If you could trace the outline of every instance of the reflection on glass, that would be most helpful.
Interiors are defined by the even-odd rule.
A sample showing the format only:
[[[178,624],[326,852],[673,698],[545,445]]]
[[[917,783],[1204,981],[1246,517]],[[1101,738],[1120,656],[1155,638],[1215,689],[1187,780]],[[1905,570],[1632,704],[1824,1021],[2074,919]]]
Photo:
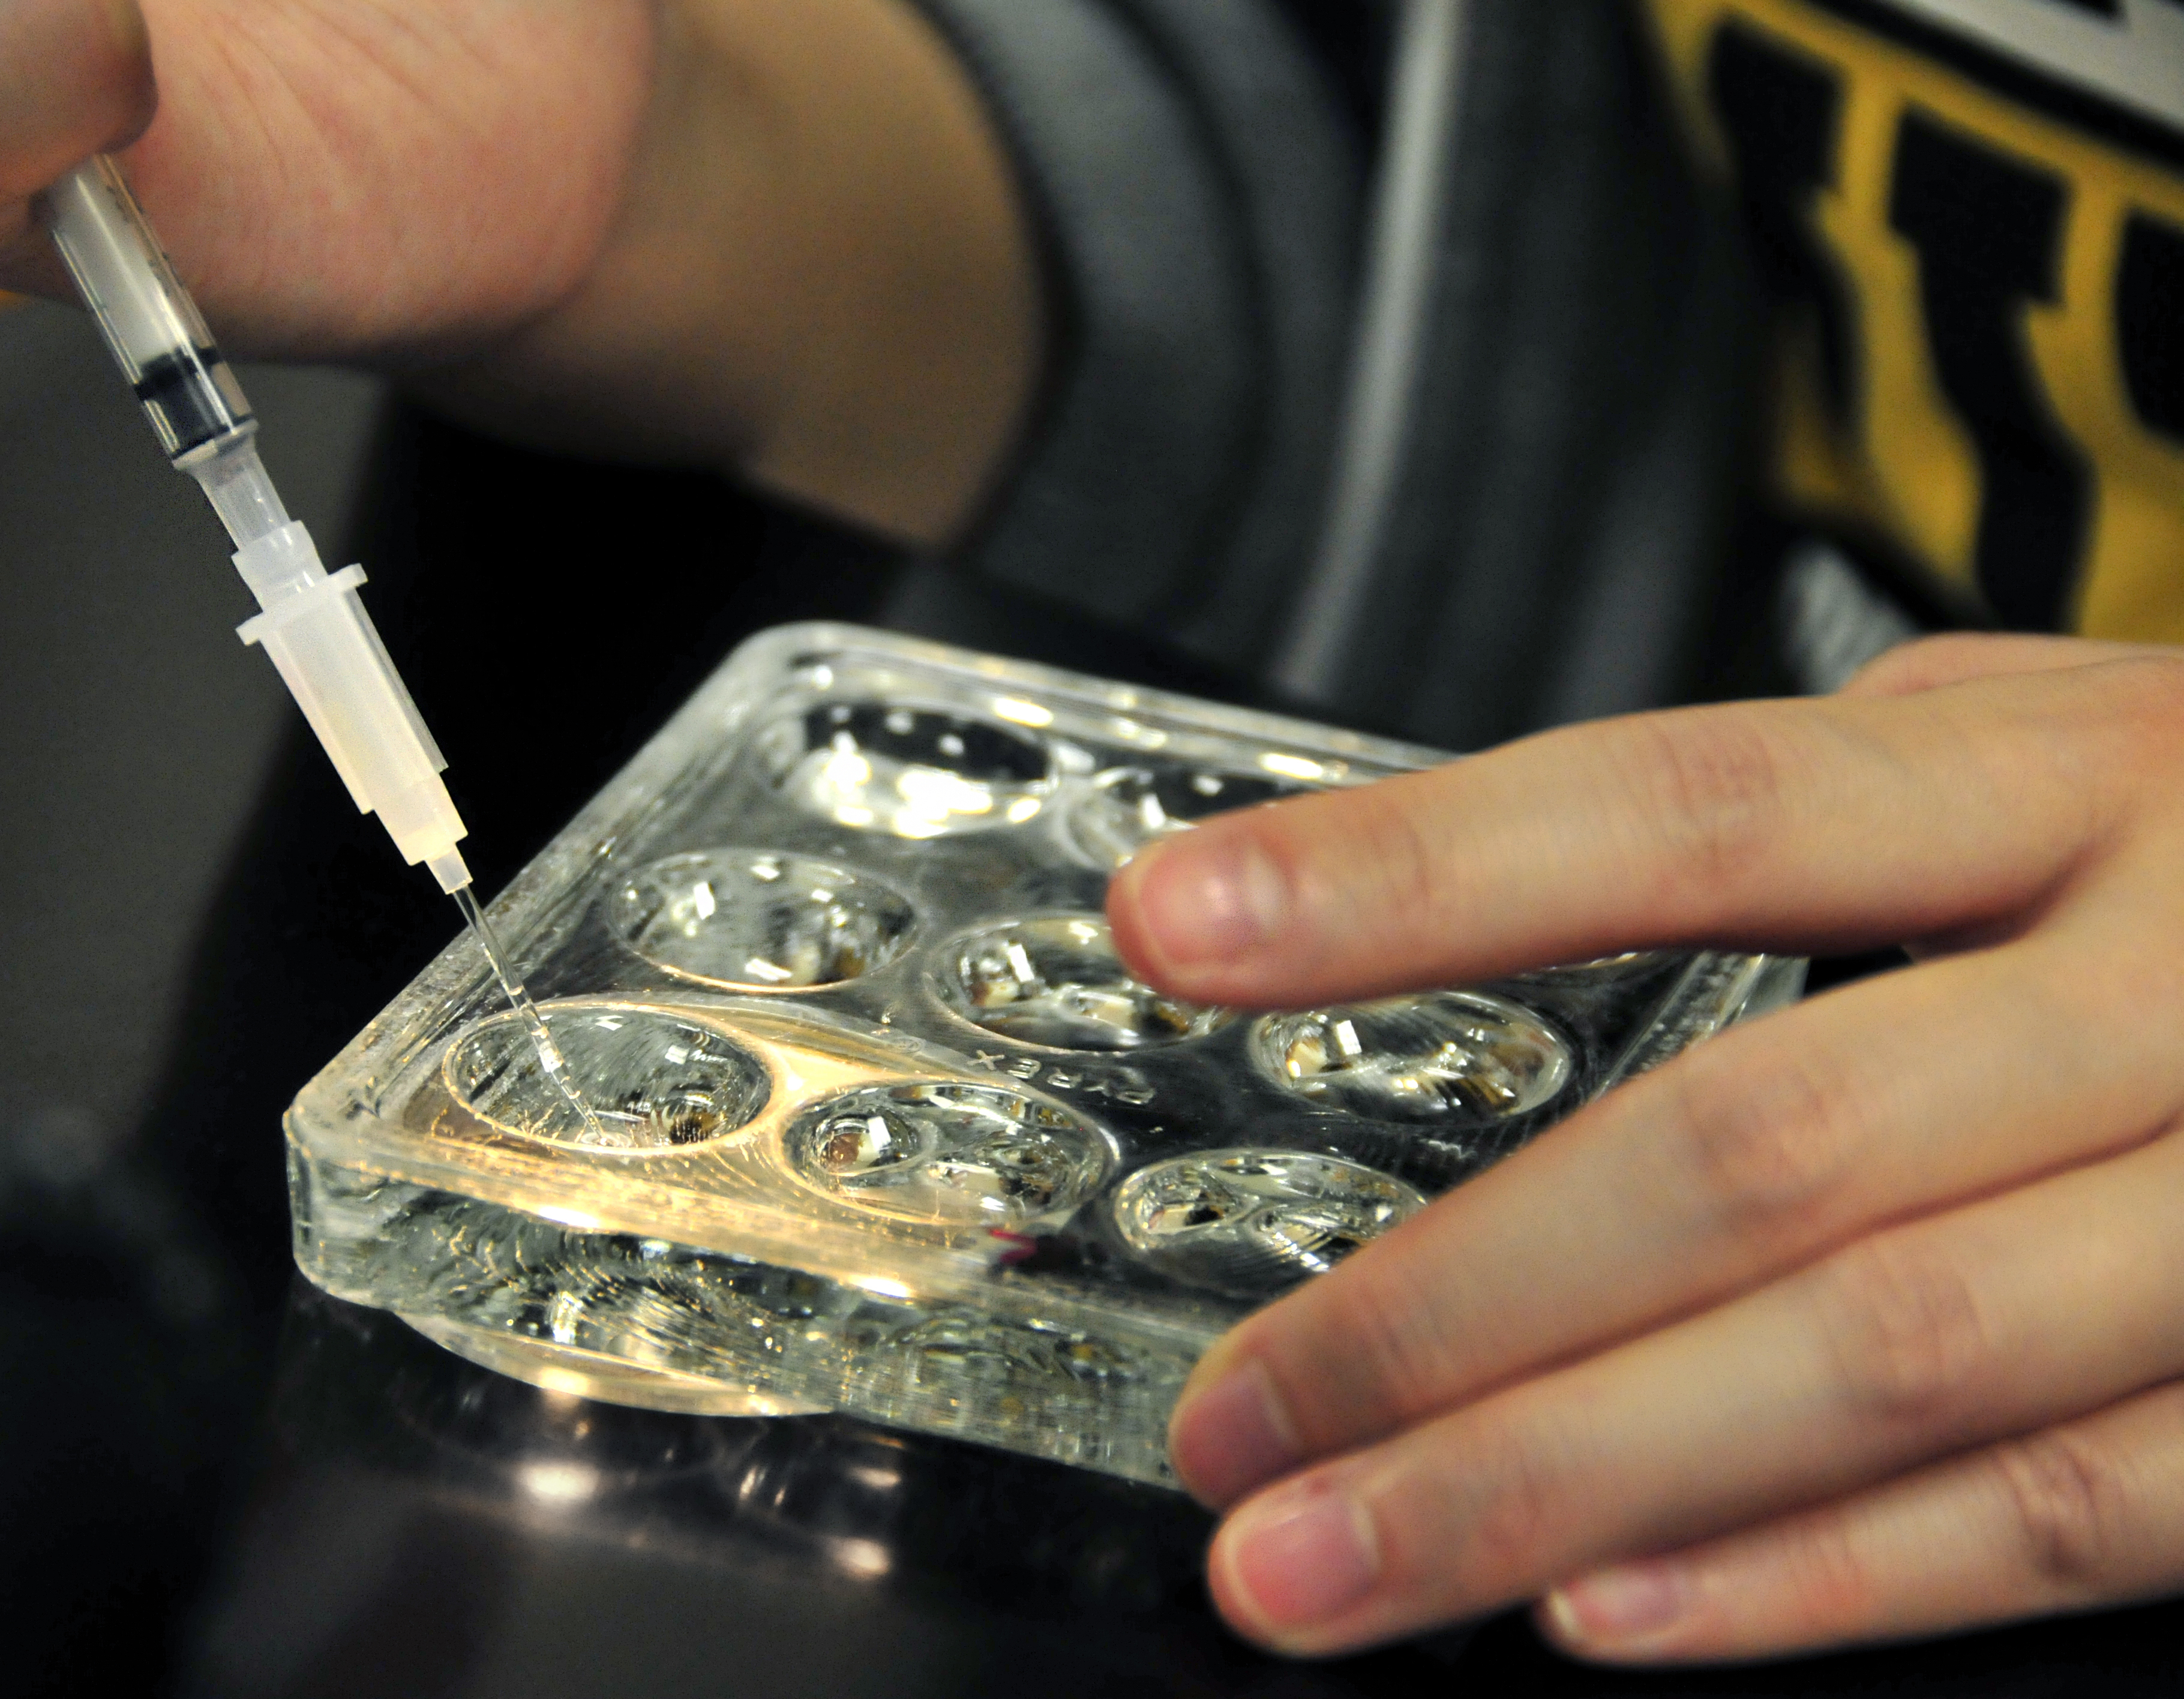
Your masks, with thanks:
[[[1151,841],[1184,829],[1216,814],[1304,793],[1308,786],[1279,779],[1164,762],[1111,770],[1100,775],[1072,812],[1072,822],[1078,844],[1095,861],[1117,866]]]
[[[1524,1113],[1551,1101],[1568,1083],[1573,1068],[1568,1046],[1544,1021],[1514,1002],[1479,993],[1451,991],[1264,1017],[1254,1028],[1251,1049],[1260,1068],[1279,1083],[1308,1098],[1373,1118],[1420,1122],[1492,1119]]]
[[[1227,1150],[1178,1157],[1149,1166],[1129,1176],[1115,1195],[1114,1215],[1124,1242],[1153,1265],[1180,1279],[1245,1295],[1256,1295],[1321,1272],[1424,1206],[1424,1195],[1401,1181],[1347,1160],[1314,1153],[1265,1150]]]
[[[1019,1041],[1057,1048],[1090,1050],[1131,1050],[1202,1036],[1230,1019],[1228,1011],[1184,1003],[1162,994],[1131,978],[1116,954],[1106,919],[1089,915],[1056,916],[997,925],[969,934],[948,947],[941,978],[942,994],[961,1015],[988,1030]]]
[[[922,1379],[1006,1385],[1010,1381],[1124,1384],[1156,1370],[1144,1354],[1113,1340],[1100,1339],[1053,1323],[983,1315],[954,1308],[897,1330],[878,1341],[878,1350],[913,1360],[913,1373]],[[1172,1372],[1172,1366],[1162,1362],[1156,1370]]]
[[[1109,1140],[1091,1122],[1004,1087],[915,1082],[860,1087],[814,1105],[791,1127],[785,1139],[788,1161],[800,1179],[845,1201],[895,1217],[1011,1229],[1073,1210],[1097,1189],[1112,1161]]]
[[[1587,985],[1624,979],[1652,972],[1669,959],[1668,951],[1635,950],[1607,955],[1580,962],[1563,964],[1522,972],[1510,977],[1518,982],[1549,984]]]
[[[616,889],[610,902],[608,924],[637,954],[679,976],[732,989],[792,989],[830,984],[860,977],[897,956],[912,927],[913,911],[906,900],[878,880],[821,861],[770,851],[721,849],[676,855],[645,866]]]
[[[599,1471],[587,1463],[558,1459],[538,1459],[519,1465],[515,1471],[515,1482],[528,1496],[549,1505],[579,1504],[593,1497],[600,1485]]]
[[[453,1095],[480,1118],[504,1131],[586,1148],[628,1151],[664,1150],[699,1145],[747,1124],[766,1103],[772,1083],[764,1065],[719,1033],[666,1013],[625,1005],[547,1004],[539,1010],[565,1066],[559,1083],[549,1073],[523,1021],[511,1013],[481,1022],[458,1037],[444,1060],[442,1076]]]
[[[845,826],[913,838],[925,838],[1025,822],[1038,814],[1052,784],[1052,765],[1046,749],[1034,739],[1000,725],[939,710],[868,703],[836,703],[822,705],[769,730],[766,738],[783,790],[807,809]]]

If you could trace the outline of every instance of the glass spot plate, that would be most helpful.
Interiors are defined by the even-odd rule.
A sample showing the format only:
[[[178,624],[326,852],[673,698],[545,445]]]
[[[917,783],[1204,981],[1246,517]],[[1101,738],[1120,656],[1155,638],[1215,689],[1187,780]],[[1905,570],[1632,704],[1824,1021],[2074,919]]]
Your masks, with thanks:
[[[303,1090],[287,1116],[296,1258],[307,1276],[337,1296],[393,1310],[441,1344],[501,1372],[612,1401],[726,1413],[833,1410],[1166,1483],[1165,1419],[1197,1355],[1249,1310],[1315,1278],[1630,1075],[1797,991],[1802,964],[1759,957],[1645,952],[1374,1003],[1254,1015],[1177,1002],[1134,980],[1117,958],[1101,911],[1108,877],[1136,850],[1223,811],[1390,776],[1446,759],[1435,752],[849,627],[807,624],[747,643],[491,907],[559,1051],[546,1067],[466,939],[459,939]]]

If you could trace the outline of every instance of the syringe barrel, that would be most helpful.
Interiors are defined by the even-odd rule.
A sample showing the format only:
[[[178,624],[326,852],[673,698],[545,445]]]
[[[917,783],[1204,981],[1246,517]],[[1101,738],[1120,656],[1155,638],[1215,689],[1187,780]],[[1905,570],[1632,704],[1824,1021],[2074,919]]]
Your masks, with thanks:
[[[60,254],[171,460],[181,465],[256,427],[250,405],[191,298],[183,288],[114,161],[98,155],[63,178],[42,195],[42,209]]]

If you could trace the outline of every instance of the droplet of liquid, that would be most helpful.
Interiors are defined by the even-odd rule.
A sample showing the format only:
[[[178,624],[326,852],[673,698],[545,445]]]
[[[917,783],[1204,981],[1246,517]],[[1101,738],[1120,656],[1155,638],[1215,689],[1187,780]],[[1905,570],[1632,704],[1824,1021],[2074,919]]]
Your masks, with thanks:
[[[1401,1180],[1345,1159],[1309,1152],[1243,1149],[1201,1152],[1150,1165],[1130,1175],[1117,1189],[1112,1207],[1123,1240],[1150,1263],[1184,1281],[1244,1295],[1259,1295],[1326,1269],[1424,1206],[1424,1195]]]
[[[1112,1165],[1113,1150],[1106,1135],[1089,1121],[1006,1088],[944,1082],[860,1087],[813,1106],[790,1128],[784,1144],[792,1169],[806,1184],[862,1207],[906,1219],[1011,1228],[1072,1211],[1095,1192]]]
[[[1565,1087],[1573,1072],[1570,1048],[1544,1021],[1514,1002],[1479,993],[1450,991],[1264,1017],[1253,1030],[1251,1049],[1259,1068],[1278,1083],[1305,1097],[1373,1118],[1414,1122],[1493,1120],[1527,1112],[1548,1102]]]
[[[448,1090],[475,1115],[506,1131],[585,1148],[637,1152],[670,1150],[702,1144],[748,1124],[764,1106],[771,1093],[771,1078],[762,1063],[722,1035],[672,1015],[625,1005],[549,1004],[541,1022],[557,1065],[549,1067],[526,1023],[515,1016],[497,1017],[468,1028],[448,1051],[443,1071]]]
[[[765,850],[722,849],[680,855],[649,865],[623,883],[609,902],[608,924],[638,955],[677,976],[730,989],[789,990],[832,984],[860,977],[897,957],[909,937],[914,913],[907,900],[875,878],[817,861]]]
[[[968,934],[948,946],[941,974],[942,994],[959,1012],[983,1028],[1022,1042],[1075,1050],[1122,1050],[1167,1044],[1209,1033],[1232,1017],[1227,1011],[1189,1004],[1165,996],[1133,978],[1119,961],[1105,918],[1091,915],[1056,916],[1005,923]]]

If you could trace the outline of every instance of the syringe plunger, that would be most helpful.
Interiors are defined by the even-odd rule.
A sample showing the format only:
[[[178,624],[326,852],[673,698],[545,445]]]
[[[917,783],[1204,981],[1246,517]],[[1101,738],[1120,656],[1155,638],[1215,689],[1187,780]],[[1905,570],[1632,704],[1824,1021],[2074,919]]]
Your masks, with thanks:
[[[251,406],[189,295],[182,287],[114,162],[102,154],[75,170],[45,192],[43,211],[60,254],[170,460],[179,465],[223,441],[256,429]]]

